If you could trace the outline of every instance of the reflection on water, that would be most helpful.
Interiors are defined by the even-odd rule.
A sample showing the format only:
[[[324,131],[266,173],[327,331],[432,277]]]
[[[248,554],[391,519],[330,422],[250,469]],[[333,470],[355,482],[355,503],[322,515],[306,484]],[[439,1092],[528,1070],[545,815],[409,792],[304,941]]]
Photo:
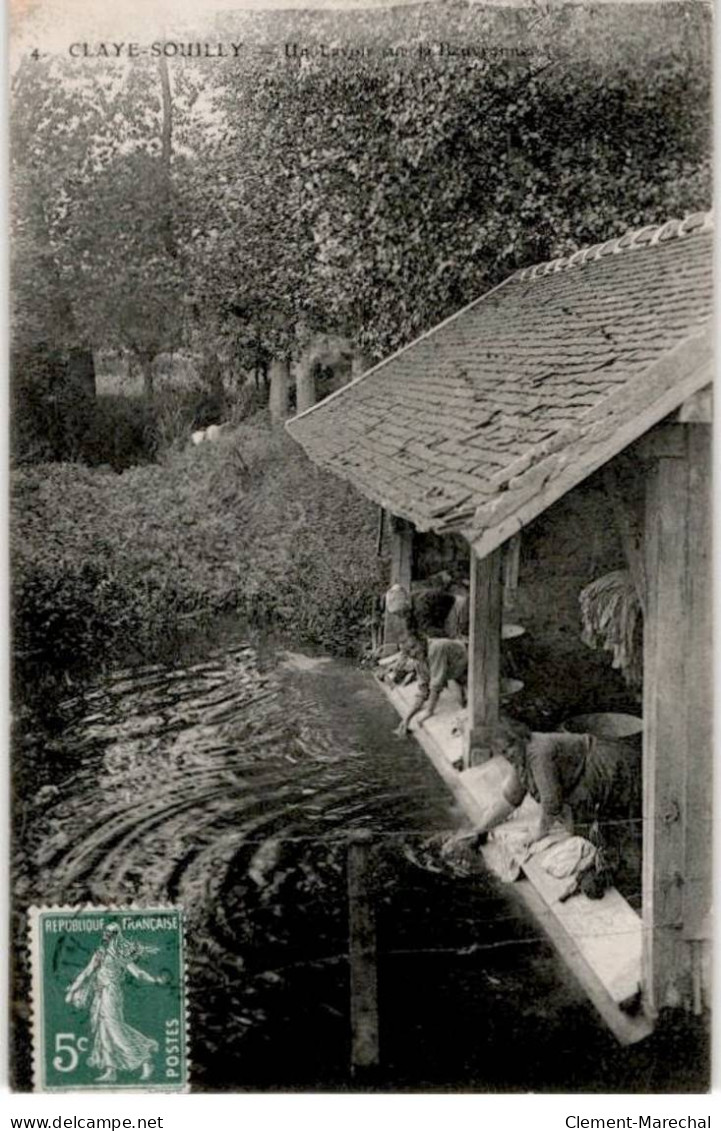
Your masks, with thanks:
[[[37,713],[23,717],[15,743],[15,858],[16,954],[14,1052],[18,1085],[29,1083],[29,983],[25,945],[25,911],[31,903],[177,903],[186,909],[192,1079],[194,1089],[341,1088],[351,1087],[346,869],[347,835],[356,828],[374,831],[373,871],[377,898],[382,1071],[376,1083],[390,1089],[440,1087],[514,1090],[636,1090],[639,1072],[648,1090],[703,1089],[704,1057],[688,1039],[670,1057],[619,1049],[560,967],[557,957],[520,906],[512,886],[502,887],[479,866],[451,873],[438,866],[437,842],[459,822],[450,797],[413,740],[394,739],[395,713],[366,674],[338,661],[320,662],[293,653],[261,661],[254,647],[237,645],[207,650],[201,662],[138,667],[118,672],[53,705],[45,725]]]
[[[16,818],[20,842],[16,868],[18,904],[168,902],[183,904],[189,918],[188,949],[192,971],[196,1077],[203,1074],[218,1053],[233,1060],[236,1046],[256,1039],[290,971],[322,970],[336,969],[316,1006],[341,1034],[345,1067],[347,1036],[345,856],[348,831],[364,827],[394,835],[453,827],[456,822],[449,799],[416,748],[391,737],[394,715],[366,675],[338,661],[319,661],[288,653],[278,665],[260,665],[255,649],[245,645],[213,650],[204,661],[179,669],[161,664],[121,671],[57,705],[64,724],[54,736],[27,733],[21,747]],[[307,1009],[296,993],[291,1008]]]
[[[344,832],[350,827],[425,827],[445,813],[419,764],[388,780],[388,760],[397,772],[400,761],[384,717],[383,750],[350,744],[348,736],[337,732],[307,688],[308,676],[281,671],[260,672],[253,649],[243,647],[217,652],[205,662],[179,672],[156,667],[121,673],[83,696],[84,714],[73,699],[61,705],[69,716],[78,715],[54,742],[43,742],[43,758],[57,760],[67,772],[38,792],[24,818],[30,819],[33,863],[43,871],[43,899],[93,898],[99,900],[170,898],[188,903],[210,899],[231,868],[271,838],[313,837]],[[331,697],[338,695],[337,716],[350,706],[356,722],[366,692],[365,679],[335,663],[321,669]],[[419,813],[414,796],[419,790],[428,794],[424,811]]]

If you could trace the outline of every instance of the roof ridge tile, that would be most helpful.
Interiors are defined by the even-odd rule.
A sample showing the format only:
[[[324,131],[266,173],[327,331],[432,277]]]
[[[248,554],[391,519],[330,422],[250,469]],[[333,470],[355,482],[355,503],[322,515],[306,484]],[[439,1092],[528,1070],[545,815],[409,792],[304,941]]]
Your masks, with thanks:
[[[684,238],[713,228],[713,212],[707,211],[693,213],[683,219],[670,219],[662,224],[647,225],[639,229],[630,230],[620,236],[582,248],[568,255],[519,269],[510,277],[522,283],[593,261],[640,247],[651,246],[674,239]]]

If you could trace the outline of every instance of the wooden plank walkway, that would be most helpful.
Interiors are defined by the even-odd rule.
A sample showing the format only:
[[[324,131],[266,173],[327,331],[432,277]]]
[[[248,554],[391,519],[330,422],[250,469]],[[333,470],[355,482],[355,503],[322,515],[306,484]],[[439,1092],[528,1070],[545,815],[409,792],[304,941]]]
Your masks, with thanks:
[[[614,887],[596,901],[580,893],[563,902],[559,900],[566,883],[552,878],[533,857],[522,865],[524,876],[513,885],[618,1040],[624,1044],[636,1043],[650,1034],[653,1026],[643,1014],[629,1014],[619,1006],[635,997],[641,985],[642,920]],[[482,821],[490,793],[503,775],[504,758],[496,758],[485,765],[461,771],[463,744],[461,725],[465,714],[453,689],[445,689],[441,696],[435,714],[421,726],[411,723],[411,731],[473,825]],[[507,858],[507,850],[529,825],[537,822],[539,807],[529,796],[515,814],[495,831],[482,852],[489,869],[496,872],[501,858]],[[405,715],[416,693],[415,683],[403,688],[379,681],[379,685],[401,716]]]

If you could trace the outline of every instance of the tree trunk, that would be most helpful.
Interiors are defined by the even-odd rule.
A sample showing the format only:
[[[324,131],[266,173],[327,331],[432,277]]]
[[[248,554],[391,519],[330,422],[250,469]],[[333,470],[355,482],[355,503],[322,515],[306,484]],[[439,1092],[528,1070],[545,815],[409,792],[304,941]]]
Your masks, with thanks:
[[[145,397],[149,403],[153,403],[155,394],[154,381],[155,374],[153,365],[154,354],[145,351],[141,352],[137,351],[135,355],[142,377]]]
[[[288,415],[289,401],[289,362],[284,359],[276,359],[270,365],[270,410],[271,420],[274,425],[281,425]]]
[[[296,384],[297,412],[302,413],[315,405],[317,397],[315,374],[315,360],[311,356],[301,358],[296,367]]]
[[[175,259],[177,253],[173,231],[172,214],[171,169],[173,120],[172,115],[172,101],[170,81],[166,57],[160,57],[159,64],[162,100],[161,151],[161,186],[160,219],[163,242],[167,253]]]
[[[351,364],[351,377],[354,379],[359,376],[372,366],[372,362],[366,353],[359,349],[354,351]]]
[[[214,401],[216,401],[221,412],[225,402],[225,389],[223,379],[222,367],[217,355],[211,354],[205,361],[202,366],[201,375],[202,382],[206,386]]]

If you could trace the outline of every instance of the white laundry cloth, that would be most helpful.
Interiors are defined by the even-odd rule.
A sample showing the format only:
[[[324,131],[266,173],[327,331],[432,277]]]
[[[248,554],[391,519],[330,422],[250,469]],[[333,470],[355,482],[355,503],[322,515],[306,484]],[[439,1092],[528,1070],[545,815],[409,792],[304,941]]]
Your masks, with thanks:
[[[558,879],[565,879],[572,876],[577,877],[587,870],[595,861],[596,849],[589,841],[582,837],[573,835],[559,841],[547,847],[539,857],[539,861],[548,873]]]

